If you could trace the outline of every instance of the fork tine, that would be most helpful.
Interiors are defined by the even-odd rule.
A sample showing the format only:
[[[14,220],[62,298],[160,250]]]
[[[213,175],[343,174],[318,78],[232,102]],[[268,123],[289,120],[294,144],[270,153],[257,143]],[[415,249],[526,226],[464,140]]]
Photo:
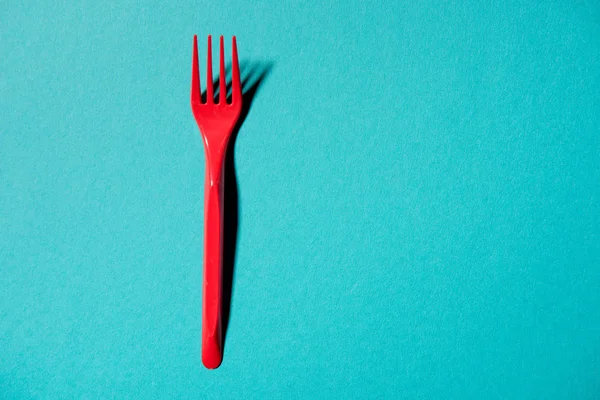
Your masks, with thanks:
[[[232,42],[232,104],[237,102],[241,102],[242,98],[240,76],[237,49],[236,41],[236,37],[233,35]]]
[[[227,92],[226,85],[225,71],[224,50],[224,39],[222,35],[220,37],[220,61],[219,84],[219,104],[226,104],[226,90]]]
[[[210,104],[214,103],[214,92],[213,88],[212,67],[212,53],[211,38],[211,34],[208,37],[208,46],[207,69],[207,89],[206,104]]]
[[[201,93],[200,82],[198,60],[198,56],[197,37],[198,36],[194,35],[193,40],[193,58],[192,71],[191,94],[191,103],[201,103]]]

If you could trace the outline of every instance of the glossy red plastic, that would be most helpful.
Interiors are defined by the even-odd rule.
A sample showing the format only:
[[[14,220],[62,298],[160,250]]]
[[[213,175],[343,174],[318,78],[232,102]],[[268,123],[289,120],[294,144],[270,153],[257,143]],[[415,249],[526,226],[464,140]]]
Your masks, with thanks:
[[[202,361],[205,367],[211,369],[217,368],[222,360],[222,268],[223,234],[223,215],[224,161],[229,139],[240,114],[242,106],[242,98],[240,76],[235,35],[232,39],[232,56],[231,105],[226,100],[226,86],[223,35],[220,40],[219,99],[215,103],[213,86],[211,36],[208,36],[208,53],[206,91],[206,100],[202,102],[198,61],[197,35],[193,39],[193,52],[191,102],[192,111],[201,133],[204,144],[206,160],[204,216],[204,266],[202,324]]]

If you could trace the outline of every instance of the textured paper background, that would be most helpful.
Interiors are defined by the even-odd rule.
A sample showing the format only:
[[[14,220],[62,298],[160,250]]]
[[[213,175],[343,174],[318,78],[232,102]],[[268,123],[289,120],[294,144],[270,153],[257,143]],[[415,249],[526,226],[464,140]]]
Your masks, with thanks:
[[[287,1],[135,2],[4,2],[0,7],[0,391],[2,399],[55,398],[357,398],[597,398],[600,394],[600,243],[599,239],[600,11],[597,1],[502,2],[389,2],[332,1],[305,3]],[[273,66],[259,89],[235,144],[239,202],[239,229],[231,315],[224,362],[216,372],[203,369],[199,357],[204,154],[189,103],[192,34],[199,33],[203,58],[206,34],[238,35],[241,60]]]

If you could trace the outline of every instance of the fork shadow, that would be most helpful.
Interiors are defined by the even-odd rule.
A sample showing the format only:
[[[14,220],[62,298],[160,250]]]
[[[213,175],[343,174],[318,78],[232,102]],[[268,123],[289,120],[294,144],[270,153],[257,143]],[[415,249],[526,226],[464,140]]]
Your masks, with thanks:
[[[239,65],[242,78],[242,95],[243,101],[240,115],[230,137],[226,154],[224,169],[224,217],[223,248],[222,283],[222,341],[224,350],[229,323],[233,290],[233,284],[239,220],[239,202],[238,187],[235,169],[235,141],[250,110],[253,101],[260,87],[264,82],[273,67],[273,62],[263,62],[253,63],[243,62]],[[231,81],[227,81],[228,102],[231,102]],[[214,84],[216,97],[218,93],[218,78]],[[226,76],[229,75],[230,67],[226,68]]]

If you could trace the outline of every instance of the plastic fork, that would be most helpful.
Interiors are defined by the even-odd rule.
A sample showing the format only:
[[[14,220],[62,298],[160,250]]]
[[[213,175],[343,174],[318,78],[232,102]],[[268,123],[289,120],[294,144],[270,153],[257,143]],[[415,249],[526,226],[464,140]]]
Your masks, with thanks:
[[[208,36],[208,53],[206,91],[206,101],[202,102],[198,61],[197,35],[193,37],[193,53],[191,99],[191,107],[202,136],[204,144],[206,160],[204,213],[204,266],[202,324],[202,361],[205,367],[211,369],[217,368],[222,360],[222,261],[223,239],[223,215],[224,161],[229,139],[240,114],[242,106],[242,97],[236,41],[235,35],[232,39],[232,57],[231,104],[227,103],[227,90],[225,74],[224,49],[223,35],[220,40],[219,100],[215,103],[213,85],[211,35]]]

